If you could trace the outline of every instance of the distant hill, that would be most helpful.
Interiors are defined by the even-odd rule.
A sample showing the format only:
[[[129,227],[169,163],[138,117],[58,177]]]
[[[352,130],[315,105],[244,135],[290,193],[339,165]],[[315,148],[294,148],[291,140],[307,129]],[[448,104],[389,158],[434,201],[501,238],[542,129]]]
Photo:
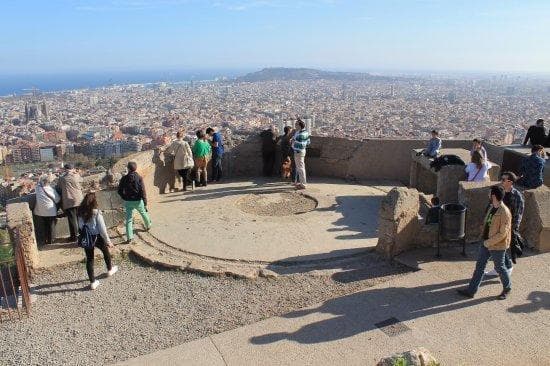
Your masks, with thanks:
[[[259,71],[244,75],[235,79],[238,82],[255,82],[279,80],[334,80],[349,81],[358,80],[377,79],[380,77],[373,76],[367,73],[347,72],[335,72],[304,68],[281,68],[265,68]]]

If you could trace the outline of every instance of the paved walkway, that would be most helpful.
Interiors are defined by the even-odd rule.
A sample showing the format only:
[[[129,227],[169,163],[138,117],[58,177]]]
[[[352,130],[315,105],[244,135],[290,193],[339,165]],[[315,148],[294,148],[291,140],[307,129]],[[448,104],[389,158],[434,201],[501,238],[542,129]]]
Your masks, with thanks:
[[[148,365],[288,365],[292,364],[315,365],[373,365],[383,356],[421,346],[428,348],[443,365],[550,365],[550,253],[530,256],[522,259],[513,272],[513,291],[509,299],[501,302],[493,299],[502,289],[498,280],[487,281],[481,288],[475,299],[465,299],[457,296],[455,289],[465,285],[473,269],[475,248],[469,247],[469,260],[458,255],[459,250],[448,249],[442,261],[433,261],[433,250],[421,250],[404,255],[398,260],[417,266],[420,270],[361,292],[338,298],[288,314],[194,341],[121,363],[127,366]],[[390,318],[396,318],[400,323],[384,326],[378,323],[391,323]]]
[[[303,193],[312,197],[318,202],[317,208],[310,212],[281,216],[265,216],[248,213],[239,208],[239,200],[247,199],[260,201],[268,195],[271,200],[280,194],[296,191],[289,183],[260,180],[229,182],[210,185],[206,188],[198,188],[193,192],[177,192],[161,195],[150,210],[154,223],[150,234],[161,241],[191,253],[217,258],[265,262],[282,261],[306,261],[350,255],[377,244],[378,211],[381,199],[395,185],[373,185],[350,184],[342,180],[330,180],[314,181]]]

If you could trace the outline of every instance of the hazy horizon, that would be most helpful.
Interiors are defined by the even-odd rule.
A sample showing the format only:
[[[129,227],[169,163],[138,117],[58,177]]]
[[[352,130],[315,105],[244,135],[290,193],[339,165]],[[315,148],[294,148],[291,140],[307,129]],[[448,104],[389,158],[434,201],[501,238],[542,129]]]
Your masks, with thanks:
[[[265,67],[302,67],[332,70],[403,72],[549,74],[550,70],[550,49],[544,46],[550,37],[550,28],[546,25],[550,14],[550,2],[542,0],[477,2],[472,0],[457,2],[438,0],[341,1],[337,0],[156,0],[107,0],[100,2],[88,0],[54,0],[46,2],[34,1],[3,3],[0,7],[4,19],[0,26],[3,37],[0,47],[0,75],[103,72],[108,71],[241,69],[251,71]]]

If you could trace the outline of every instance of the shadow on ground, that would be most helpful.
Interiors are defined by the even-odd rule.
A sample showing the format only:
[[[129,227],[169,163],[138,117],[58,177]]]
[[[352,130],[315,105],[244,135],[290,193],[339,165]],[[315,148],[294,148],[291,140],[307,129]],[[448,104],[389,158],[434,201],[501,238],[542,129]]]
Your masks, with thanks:
[[[531,313],[536,312],[542,310],[550,310],[550,293],[543,291],[533,291],[528,295],[527,299],[530,302],[523,304],[514,306],[509,308],[508,311],[512,313]]]
[[[367,195],[369,196],[340,196],[336,197],[336,203],[329,207],[318,209],[318,211],[334,211],[343,215],[337,221],[333,222],[334,228],[329,229],[330,232],[338,232],[351,231],[355,233],[351,234],[345,234],[336,236],[337,239],[343,240],[376,238],[378,230],[378,214],[381,201],[383,197],[379,196]]]
[[[492,300],[491,298],[481,298],[464,301],[456,292],[457,286],[464,286],[468,280],[458,280],[449,282],[409,288],[405,287],[395,287],[380,289],[367,290],[327,301],[318,308],[304,309],[284,315],[283,318],[297,318],[317,313],[330,314],[334,317],[307,324],[294,332],[281,332],[271,333],[250,338],[250,343],[258,345],[268,344],[283,340],[288,340],[304,344],[312,344],[333,341],[348,338],[367,331],[378,329],[375,324],[387,321],[391,318],[396,318],[400,321],[406,321],[478,305],[484,302]]]

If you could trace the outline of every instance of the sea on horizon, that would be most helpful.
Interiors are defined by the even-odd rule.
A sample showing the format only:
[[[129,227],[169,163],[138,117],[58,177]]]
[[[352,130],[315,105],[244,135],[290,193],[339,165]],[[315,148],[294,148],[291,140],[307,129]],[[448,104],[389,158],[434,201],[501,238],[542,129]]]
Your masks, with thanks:
[[[243,74],[244,70],[190,70],[188,71],[114,71],[78,73],[23,74],[13,75],[0,75],[0,96],[21,95],[31,92],[31,88],[36,88],[41,92],[52,92],[79,89],[108,87],[114,85],[166,82],[180,82],[189,81],[212,80],[219,77],[225,77],[232,78]]]

